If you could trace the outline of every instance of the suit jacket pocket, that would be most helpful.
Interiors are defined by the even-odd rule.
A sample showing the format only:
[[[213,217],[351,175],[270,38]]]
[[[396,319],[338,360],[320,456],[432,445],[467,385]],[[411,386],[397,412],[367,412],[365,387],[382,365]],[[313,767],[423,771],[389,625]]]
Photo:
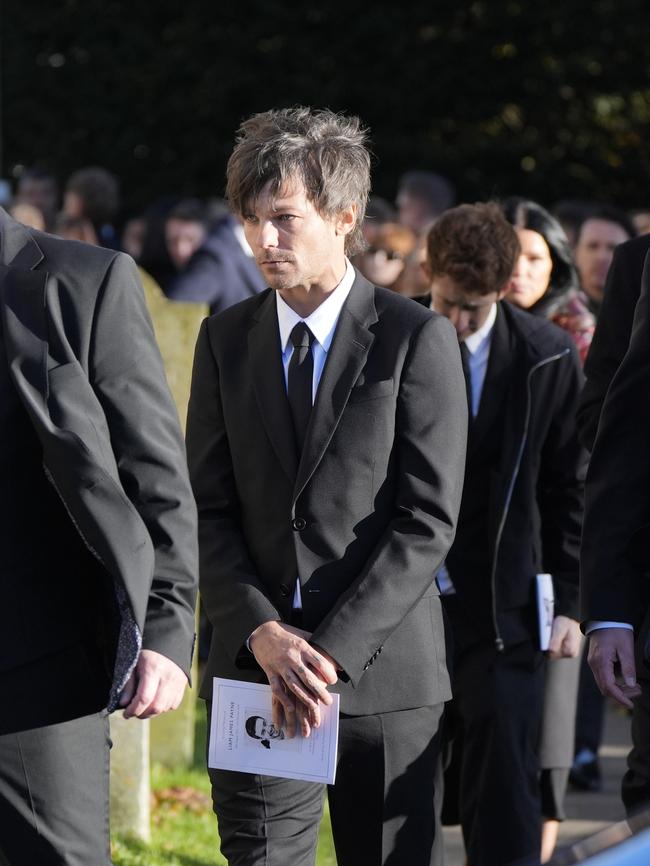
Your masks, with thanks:
[[[394,381],[392,377],[388,379],[375,382],[365,382],[353,388],[350,394],[349,402],[360,402],[390,396],[394,393]]]

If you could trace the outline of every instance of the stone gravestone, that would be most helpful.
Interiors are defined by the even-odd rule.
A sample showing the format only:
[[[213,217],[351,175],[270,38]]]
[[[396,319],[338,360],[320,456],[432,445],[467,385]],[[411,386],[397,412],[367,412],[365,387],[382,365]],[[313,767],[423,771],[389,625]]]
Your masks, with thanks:
[[[111,825],[114,832],[148,840],[150,836],[150,758],[167,766],[189,766],[192,762],[194,747],[194,729],[196,696],[194,689],[188,689],[179,709],[150,721],[124,720],[119,711],[111,716],[111,735],[114,743],[111,755]],[[169,386],[177,406],[181,423],[185,424],[189,396],[193,355],[199,327],[208,310],[204,305],[171,302],[166,299],[159,287],[149,275],[140,271],[147,304],[163,359]],[[191,681],[196,685],[197,661],[195,656]]]

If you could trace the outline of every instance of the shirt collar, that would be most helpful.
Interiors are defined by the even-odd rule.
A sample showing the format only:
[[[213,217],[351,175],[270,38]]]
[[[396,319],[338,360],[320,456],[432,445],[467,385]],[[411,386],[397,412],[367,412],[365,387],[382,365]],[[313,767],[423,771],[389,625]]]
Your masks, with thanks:
[[[340,313],[352,287],[356,274],[350,262],[346,259],[346,271],[341,281],[338,285],[310,316],[303,320],[284,300],[276,290],[276,304],[282,352],[286,351],[291,332],[298,322],[303,321],[307,324],[315,339],[326,353],[329,349]]]
[[[492,306],[485,322],[480,328],[464,340],[464,342],[470,354],[474,355],[478,351],[479,351],[490,338],[496,320],[497,312],[497,303],[495,302]]]

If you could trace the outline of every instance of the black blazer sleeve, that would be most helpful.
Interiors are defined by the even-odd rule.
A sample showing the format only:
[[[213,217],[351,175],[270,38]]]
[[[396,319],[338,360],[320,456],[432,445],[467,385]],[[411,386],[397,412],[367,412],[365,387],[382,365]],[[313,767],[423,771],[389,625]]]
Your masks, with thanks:
[[[338,662],[355,685],[366,670],[367,662],[392,634],[427,591],[437,594],[434,578],[454,539],[463,484],[467,433],[467,399],[456,334],[448,321],[440,316],[431,316],[413,336],[399,386],[395,435],[395,462],[399,469],[393,516],[358,577],[312,634],[312,641],[327,651]],[[407,579],[396,579],[403,574]]]
[[[650,246],[650,236],[643,236],[622,244],[616,248],[606,283],[603,303],[594,336],[585,364],[586,382],[580,402],[577,417],[580,440],[589,451],[593,449],[604,399],[611,381],[627,350],[630,338],[635,307],[639,296],[644,261]]]
[[[605,400],[587,477],[586,503],[581,562],[581,612],[583,620],[612,620],[638,625],[645,610],[642,571],[645,564],[639,560],[639,551],[647,560],[647,551],[650,514],[650,415],[648,408],[650,392],[650,272],[646,262],[641,283],[641,294],[636,309],[629,348],[613,379]]]
[[[98,298],[89,350],[90,381],[102,405],[109,430],[112,448],[123,489],[145,523],[153,544],[155,563],[151,587],[144,580],[140,590],[148,600],[143,636],[143,648],[155,650],[171,659],[189,675],[194,637],[198,558],[196,536],[196,509],[188,477],[184,446],[177,412],[167,385],[162,361],[154,336],[137,270],[129,257],[119,254],[113,261],[106,275]]]

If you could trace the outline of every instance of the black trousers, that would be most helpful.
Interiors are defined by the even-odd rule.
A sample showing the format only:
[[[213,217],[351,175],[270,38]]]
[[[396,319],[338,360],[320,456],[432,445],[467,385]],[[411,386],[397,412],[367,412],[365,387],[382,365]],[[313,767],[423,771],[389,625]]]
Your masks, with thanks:
[[[360,717],[342,716],[340,720],[338,761],[336,783],[327,790],[338,866],[439,866],[442,862],[442,838],[439,821],[441,787],[438,783],[440,740],[439,730],[443,704],[397,712]],[[264,776],[209,769],[214,807],[218,819],[222,853],[231,866],[314,866],[318,828],[322,812],[325,786]]]
[[[449,715],[453,720],[449,734],[451,750],[459,764],[458,813],[463,833],[469,866],[505,866],[539,857],[541,845],[541,808],[538,775],[538,746],[543,694],[543,657],[529,641],[497,653],[492,640],[484,640],[454,654],[452,685],[454,697]]]
[[[109,742],[108,719],[105,712],[95,714],[55,725],[0,736],[0,865],[5,866],[110,866],[109,811]]]
[[[103,657],[92,641],[85,641],[65,648],[18,668],[0,673],[0,866],[107,866],[110,862],[108,818],[109,802],[109,736],[107,715],[102,711],[108,692],[108,677]]]

